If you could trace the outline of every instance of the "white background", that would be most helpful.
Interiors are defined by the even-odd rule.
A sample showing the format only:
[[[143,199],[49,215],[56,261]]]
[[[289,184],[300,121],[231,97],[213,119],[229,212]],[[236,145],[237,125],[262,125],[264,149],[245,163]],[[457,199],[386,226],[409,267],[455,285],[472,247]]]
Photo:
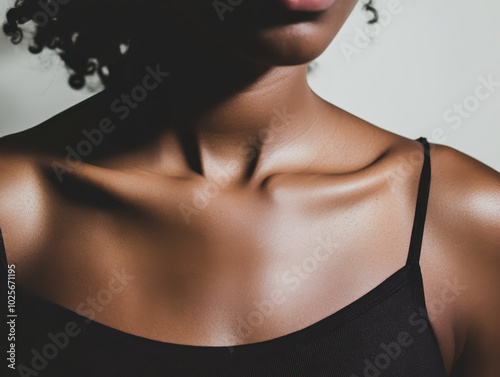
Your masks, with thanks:
[[[366,30],[366,14],[358,7],[327,51],[314,63],[310,78],[311,87],[324,98],[338,106],[380,127],[413,139],[424,136],[432,142],[449,145],[500,171],[500,24],[497,19],[500,14],[500,0],[375,0],[375,6],[383,14],[379,26]],[[49,53],[35,56],[28,53],[25,46],[12,47],[6,37],[0,36],[0,136],[32,127],[93,94],[88,91],[74,91],[66,84],[67,74],[60,61]],[[444,115],[451,112],[455,104],[465,106],[467,113],[453,122],[444,120]],[[498,83],[490,92],[484,87],[478,94],[482,99],[474,99],[478,85],[489,78]],[[0,0],[0,8],[2,24],[4,10],[11,4],[11,0]],[[366,42],[366,32],[372,35],[371,41]],[[345,53],[349,47],[352,54]]]

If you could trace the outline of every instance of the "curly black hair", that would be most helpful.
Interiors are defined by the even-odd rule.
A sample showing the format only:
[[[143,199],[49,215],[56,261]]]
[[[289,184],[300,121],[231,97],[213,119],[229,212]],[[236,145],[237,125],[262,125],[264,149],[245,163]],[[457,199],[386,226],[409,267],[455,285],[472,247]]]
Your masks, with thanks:
[[[140,51],[140,45],[149,40],[154,30],[151,25],[161,24],[162,20],[161,12],[154,12],[145,7],[135,7],[132,2],[116,0],[106,0],[105,5],[102,0],[16,0],[14,6],[7,11],[3,30],[13,44],[18,44],[24,39],[23,25],[32,20],[35,26],[29,49],[30,53],[38,54],[45,48],[57,51],[70,72],[69,85],[74,89],[81,89],[87,84],[87,77],[97,74],[102,84],[106,87],[115,85],[131,68],[132,64],[145,50]],[[367,0],[362,7],[373,15],[367,22],[371,24],[378,22],[378,14],[372,3],[373,0]]]

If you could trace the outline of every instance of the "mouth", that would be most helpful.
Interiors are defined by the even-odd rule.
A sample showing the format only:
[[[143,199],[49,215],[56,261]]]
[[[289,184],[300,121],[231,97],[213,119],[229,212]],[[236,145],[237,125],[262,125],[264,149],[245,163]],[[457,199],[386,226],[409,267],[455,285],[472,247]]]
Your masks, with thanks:
[[[317,12],[326,10],[332,6],[337,0],[280,0],[283,5],[289,10],[309,12]]]

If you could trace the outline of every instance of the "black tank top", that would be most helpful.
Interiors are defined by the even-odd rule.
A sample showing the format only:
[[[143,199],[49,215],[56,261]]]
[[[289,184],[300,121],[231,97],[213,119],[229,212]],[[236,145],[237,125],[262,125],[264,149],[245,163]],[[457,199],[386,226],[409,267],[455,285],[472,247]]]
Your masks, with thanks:
[[[447,376],[436,337],[427,315],[419,260],[430,185],[430,162],[429,145],[426,138],[417,139],[424,147],[425,157],[421,173],[410,245],[406,264],[369,292],[342,309],[315,323],[295,332],[266,341],[229,347],[217,346],[194,346],[157,341],[130,334],[93,321],[59,305],[32,295],[16,287],[15,317],[8,317],[6,296],[1,304],[5,311],[2,320],[6,323],[15,319],[15,328],[8,324],[6,330],[15,332],[15,341],[6,341],[7,335],[2,337],[2,344],[15,345],[15,370],[9,369],[7,358],[13,354],[3,353],[0,375],[24,376],[71,377],[168,377],[194,376],[227,377],[241,376],[252,377],[270,376],[283,377],[441,377]],[[4,265],[1,271],[4,296],[7,292],[6,284],[8,271],[4,245],[0,236],[0,254]]]

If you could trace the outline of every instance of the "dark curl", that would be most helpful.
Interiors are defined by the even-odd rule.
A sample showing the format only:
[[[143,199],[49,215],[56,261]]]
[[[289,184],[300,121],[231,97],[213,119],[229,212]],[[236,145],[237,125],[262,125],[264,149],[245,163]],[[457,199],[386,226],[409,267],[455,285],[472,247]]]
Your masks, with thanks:
[[[87,77],[97,74],[102,84],[106,87],[118,84],[121,78],[126,77],[127,73],[133,71],[133,63],[148,52],[147,43],[152,43],[151,35],[155,33],[154,25],[162,25],[161,12],[156,12],[149,7],[135,6],[132,1],[114,0],[16,0],[14,6],[7,11],[3,30],[13,44],[18,44],[24,39],[25,24],[32,22],[35,26],[29,51],[34,54],[38,54],[45,48],[55,50],[60,56],[70,72],[69,85],[75,89],[81,89],[87,84]],[[372,17],[368,22],[377,23],[378,15],[372,4],[372,0],[368,0],[364,5],[364,9],[372,13]]]
[[[376,9],[374,8],[373,4],[373,0],[369,0],[364,4],[363,8],[367,11],[372,13],[372,18],[368,20],[369,25],[370,24],[373,24],[378,22],[378,13]]]

